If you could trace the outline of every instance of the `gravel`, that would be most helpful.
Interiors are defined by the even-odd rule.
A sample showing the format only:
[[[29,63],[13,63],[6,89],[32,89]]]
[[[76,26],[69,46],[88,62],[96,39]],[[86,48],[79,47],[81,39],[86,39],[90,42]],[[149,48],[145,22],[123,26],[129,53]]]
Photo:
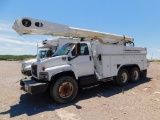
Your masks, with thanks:
[[[136,83],[130,83],[123,87],[118,87],[108,82],[98,87],[86,90],[79,92],[75,100],[70,103],[66,104],[58,104],[53,101],[48,93],[44,93],[33,95],[27,94],[20,90],[19,80],[24,76],[20,73],[21,67],[21,62],[17,61],[0,61],[0,120],[6,120],[10,119],[17,120],[29,120],[27,119],[33,120],[37,119],[42,120],[46,119],[47,120],[91,120],[125,120],[123,119],[132,120],[134,119],[139,120],[159,120],[160,118],[160,63],[151,62],[148,70],[148,78],[140,81]]]

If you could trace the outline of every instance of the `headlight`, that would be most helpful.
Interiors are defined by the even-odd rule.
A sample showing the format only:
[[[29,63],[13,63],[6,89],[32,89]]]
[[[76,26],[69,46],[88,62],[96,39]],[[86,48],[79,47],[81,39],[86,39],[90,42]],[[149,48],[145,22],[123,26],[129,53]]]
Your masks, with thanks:
[[[46,80],[44,81],[48,80],[48,73],[46,72],[40,72],[39,75],[39,80]]]
[[[22,64],[24,68],[25,67],[28,65],[25,63]]]
[[[22,63],[22,67],[21,70],[25,70],[23,69],[25,68],[27,64],[26,63]]]

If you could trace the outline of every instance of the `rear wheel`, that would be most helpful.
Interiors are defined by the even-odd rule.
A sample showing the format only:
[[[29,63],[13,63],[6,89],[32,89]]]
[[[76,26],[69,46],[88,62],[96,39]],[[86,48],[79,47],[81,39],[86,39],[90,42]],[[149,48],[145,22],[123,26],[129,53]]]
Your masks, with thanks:
[[[57,81],[51,85],[50,89],[50,93],[52,97],[56,102],[61,103],[65,103],[69,102],[75,98],[77,94],[78,90],[78,86],[77,83],[74,78],[73,78],[69,76],[65,76],[60,78]]]
[[[132,82],[136,82],[139,81],[140,77],[140,72],[138,68],[136,67],[135,67],[131,69],[129,73],[130,77],[130,79],[128,79]]]
[[[121,86],[125,85],[128,81],[129,77],[128,71],[126,69],[122,69],[117,73],[119,74],[115,77],[115,81],[117,85]]]

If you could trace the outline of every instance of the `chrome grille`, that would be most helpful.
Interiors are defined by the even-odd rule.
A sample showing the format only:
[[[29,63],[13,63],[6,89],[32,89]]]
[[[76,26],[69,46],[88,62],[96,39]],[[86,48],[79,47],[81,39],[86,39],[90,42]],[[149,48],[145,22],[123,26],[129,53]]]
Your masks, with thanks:
[[[32,73],[36,78],[37,76],[37,65],[32,64]]]

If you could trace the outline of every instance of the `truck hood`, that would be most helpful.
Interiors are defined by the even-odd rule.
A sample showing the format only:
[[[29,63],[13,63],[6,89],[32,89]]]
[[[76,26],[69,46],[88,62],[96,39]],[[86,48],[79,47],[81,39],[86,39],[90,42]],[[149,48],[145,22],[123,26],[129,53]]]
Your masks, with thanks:
[[[43,61],[36,62],[39,64],[37,64],[39,69],[41,70],[42,68],[43,67],[47,68],[55,66],[63,65],[68,63],[67,56],[68,55],[65,55],[61,56],[57,56],[46,59],[41,60]],[[39,68],[40,66],[41,68]]]
[[[38,60],[36,59],[29,59],[31,60],[23,61],[22,64],[27,64],[32,63]]]

